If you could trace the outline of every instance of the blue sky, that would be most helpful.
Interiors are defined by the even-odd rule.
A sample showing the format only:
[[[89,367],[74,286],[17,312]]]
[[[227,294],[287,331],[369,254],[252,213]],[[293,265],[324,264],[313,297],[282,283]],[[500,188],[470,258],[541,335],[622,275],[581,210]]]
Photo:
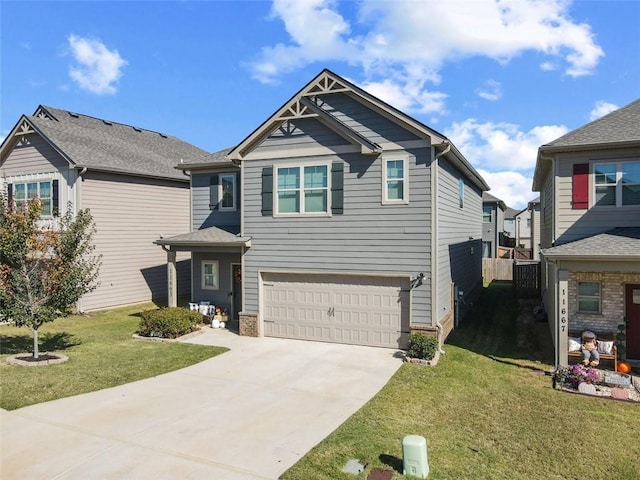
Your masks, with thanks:
[[[22,114],[31,114],[41,104],[171,134],[211,152],[237,144],[323,68],[330,69],[449,137],[486,179],[494,194],[516,209],[537,195],[530,190],[537,147],[554,139],[640,97],[640,1],[498,0],[357,1],[307,0],[237,1],[100,1],[3,1],[0,6],[0,139],[7,135]]]

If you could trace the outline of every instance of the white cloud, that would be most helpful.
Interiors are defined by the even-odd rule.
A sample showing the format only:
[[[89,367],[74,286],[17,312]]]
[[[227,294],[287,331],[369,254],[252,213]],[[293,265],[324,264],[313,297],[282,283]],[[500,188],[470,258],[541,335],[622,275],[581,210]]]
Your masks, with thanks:
[[[512,171],[524,171],[532,169],[535,165],[538,147],[555,139],[565,134],[568,130],[565,126],[537,126],[526,132],[521,131],[518,125],[507,123],[497,123],[491,122],[481,123],[472,118],[459,122],[455,122],[444,132],[475,167],[493,171],[508,169]]]
[[[532,180],[531,176],[516,172],[511,171],[491,172],[480,169],[479,172],[491,188],[490,193],[494,196],[504,201],[510,207],[516,209],[521,209],[525,207],[529,201],[537,197],[539,193],[531,191],[532,184]]]
[[[122,69],[128,64],[120,55],[117,50],[109,50],[100,40],[84,38],[71,34],[68,39],[71,54],[76,63],[69,68],[69,76],[83,89],[96,94],[114,94],[116,90],[116,85],[122,74]]]
[[[491,79],[489,79],[483,83],[482,87],[478,88],[476,92],[480,97],[490,101],[495,101],[499,100],[502,96],[501,87],[501,83]]]
[[[503,63],[530,50],[545,57],[540,68],[547,70],[563,68],[568,76],[579,76],[591,73],[604,53],[596,41],[589,25],[574,22],[569,15],[570,0],[475,0],[471,2],[453,2],[445,0],[395,1],[363,0],[357,4],[357,18],[352,25],[339,11],[340,4],[335,0],[273,0],[271,17],[283,21],[290,42],[264,47],[258,59],[250,65],[254,78],[266,83],[277,81],[279,76],[315,62],[342,61],[362,68],[369,83],[387,91],[391,96],[419,111],[429,111],[434,93],[438,102],[444,101],[441,93],[429,91],[427,85],[440,83],[439,72],[445,63],[471,57],[488,57]],[[383,84],[383,80],[399,85]]]
[[[512,208],[524,208],[529,200],[536,197],[537,193],[531,191],[533,173],[537,157],[537,151],[540,145],[547,143],[565,134],[569,129],[564,126],[550,125],[538,126],[523,132],[518,125],[507,123],[480,122],[473,118],[455,123],[443,131],[480,173],[490,186],[492,195],[504,200]]]
[[[447,96],[445,93],[426,90],[424,87],[424,82],[401,83],[395,82],[391,79],[384,79],[380,81],[367,81],[359,85],[369,93],[381,99],[399,109],[403,111],[409,111],[423,113],[445,112],[445,101]]]
[[[544,71],[554,71],[558,69],[558,66],[554,63],[550,61],[547,61],[540,64],[540,69]]]
[[[601,100],[596,102],[594,109],[590,112],[589,117],[591,121],[593,121],[619,108],[617,105]]]

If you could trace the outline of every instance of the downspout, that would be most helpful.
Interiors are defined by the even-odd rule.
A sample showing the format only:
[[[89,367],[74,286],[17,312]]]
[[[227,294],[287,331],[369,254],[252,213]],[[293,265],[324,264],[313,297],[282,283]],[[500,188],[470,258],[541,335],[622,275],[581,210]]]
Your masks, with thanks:
[[[191,232],[193,229],[193,175],[191,175],[191,171],[187,172],[187,170],[182,170],[182,174],[186,177],[189,177],[189,231]],[[192,273],[189,276],[189,286],[191,294],[193,295],[193,252],[189,252],[189,271]],[[183,159],[180,159],[180,163],[183,163]],[[166,251],[165,246],[161,247]],[[193,300],[193,298],[190,299]]]
[[[87,167],[83,167],[78,173],[75,181],[74,192],[73,191],[74,197],[73,208],[75,209],[74,213],[74,217],[80,210],[82,206],[82,198],[81,191],[82,177],[87,171]],[[81,297],[76,303],[76,310],[81,313],[83,312],[83,298]]]
[[[438,330],[437,336],[438,346],[438,351],[441,355],[446,353],[442,348],[444,333],[444,329],[438,318],[438,292],[437,288],[438,270],[438,225],[437,210],[439,182],[438,183],[439,158],[449,152],[451,148],[450,142],[445,140],[441,145],[445,145],[445,149],[436,154],[432,163],[431,206],[431,269],[432,273],[431,278],[432,306],[431,311],[432,319],[436,319],[436,326]]]

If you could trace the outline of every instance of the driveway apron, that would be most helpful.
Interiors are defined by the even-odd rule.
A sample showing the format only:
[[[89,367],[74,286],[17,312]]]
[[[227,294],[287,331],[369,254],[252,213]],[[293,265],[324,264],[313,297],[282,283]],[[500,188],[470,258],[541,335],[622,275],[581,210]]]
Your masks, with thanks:
[[[1,413],[1,454],[0,475],[2,479],[180,479],[276,479],[378,392],[401,365],[395,350],[378,348],[269,338],[240,337],[228,331],[207,329],[206,333],[188,341],[192,343],[228,346],[231,351],[190,367],[156,377],[112,388]]]

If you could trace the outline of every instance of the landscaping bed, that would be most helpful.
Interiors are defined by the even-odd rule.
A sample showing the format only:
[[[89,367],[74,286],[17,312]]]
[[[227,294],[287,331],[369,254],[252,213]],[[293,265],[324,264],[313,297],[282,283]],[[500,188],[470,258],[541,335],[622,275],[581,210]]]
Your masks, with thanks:
[[[32,350],[32,331],[7,324],[0,325],[0,376],[2,380],[2,395],[0,399],[0,408],[11,410],[33,404],[111,387],[155,376],[189,366],[227,351],[224,347],[214,347],[175,342],[145,342],[133,340],[132,336],[139,328],[141,311],[155,308],[153,304],[147,304],[91,313],[90,316],[70,316],[42,326],[40,330],[40,348],[42,352],[63,354],[70,359],[65,364],[28,368],[7,364],[6,358],[17,355],[22,357]]]
[[[567,392],[608,398],[633,402],[640,402],[640,382],[636,376],[626,374],[587,367],[579,364],[568,366],[560,366],[553,372],[553,387],[559,390]]]

